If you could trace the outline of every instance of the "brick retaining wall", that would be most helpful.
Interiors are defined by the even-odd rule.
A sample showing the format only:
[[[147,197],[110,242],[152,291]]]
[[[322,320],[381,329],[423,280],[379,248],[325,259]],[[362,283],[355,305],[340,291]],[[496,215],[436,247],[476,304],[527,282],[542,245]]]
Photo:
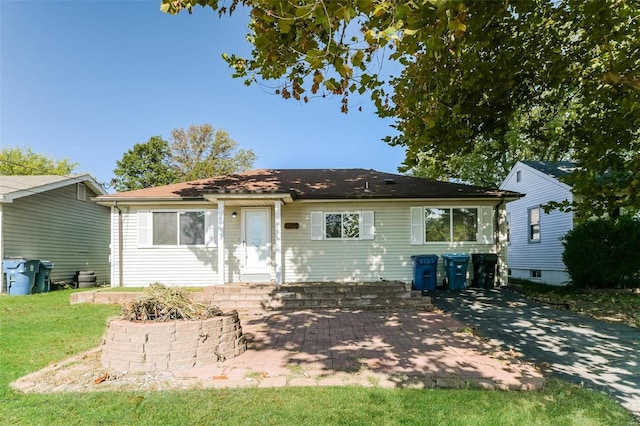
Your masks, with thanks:
[[[102,347],[102,363],[106,368],[118,371],[138,372],[185,369],[213,364],[220,360],[231,359],[246,352],[246,342],[237,312],[232,312],[216,317],[199,321],[135,322],[119,319],[109,321]]]

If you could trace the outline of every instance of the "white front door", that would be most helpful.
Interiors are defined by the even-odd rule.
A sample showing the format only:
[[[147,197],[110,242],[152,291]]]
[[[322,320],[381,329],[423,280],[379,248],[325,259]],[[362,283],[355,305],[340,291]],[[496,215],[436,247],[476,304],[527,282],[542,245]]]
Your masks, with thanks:
[[[248,208],[242,210],[243,216],[243,255],[244,259],[243,266],[243,274],[259,274],[270,273],[271,257],[270,224],[269,208]]]

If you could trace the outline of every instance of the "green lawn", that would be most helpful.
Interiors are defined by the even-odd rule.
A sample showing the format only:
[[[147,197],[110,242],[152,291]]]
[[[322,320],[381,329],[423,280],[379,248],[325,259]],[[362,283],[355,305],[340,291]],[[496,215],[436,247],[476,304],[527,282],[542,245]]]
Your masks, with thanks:
[[[0,421],[4,424],[35,425],[81,424],[94,425],[207,425],[211,424],[246,425],[282,425],[286,424],[313,425],[397,425],[401,424],[436,425],[627,425],[636,423],[619,405],[603,395],[556,381],[539,392],[514,392],[467,390],[415,390],[347,387],[323,388],[308,387],[294,388],[173,391],[103,392],[80,394],[21,395],[9,389],[8,384],[21,376],[76,353],[97,346],[104,331],[106,319],[120,312],[117,306],[91,305],[69,305],[70,290],[20,297],[0,296]]]

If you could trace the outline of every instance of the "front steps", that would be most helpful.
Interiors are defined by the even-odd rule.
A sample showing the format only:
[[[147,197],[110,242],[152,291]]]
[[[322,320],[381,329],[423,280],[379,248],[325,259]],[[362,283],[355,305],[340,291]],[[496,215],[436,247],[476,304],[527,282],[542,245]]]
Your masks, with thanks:
[[[431,298],[423,295],[421,291],[411,291],[411,284],[389,281],[381,281],[374,283],[323,283],[285,284],[278,287],[274,284],[253,284],[247,283],[218,285],[205,287],[200,291],[189,293],[193,300],[216,305],[223,311],[237,310],[242,311],[263,311],[342,308],[349,309],[404,309],[433,310]],[[140,292],[97,291],[78,292],[71,295],[71,304],[84,303],[109,304],[117,303],[123,305],[140,296]]]
[[[427,310],[432,309],[431,298],[423,295],[421,291],[412,291],[409,283],[384,281],[376,283],[321,283],[285,284],[278,287],[272,284],[231,284],[207,287],[203,290],[202,299],[212,302],[224,311],[232,309],[243,310],[320,309],[342,308],[359,309],[396,309],[401,308]]]

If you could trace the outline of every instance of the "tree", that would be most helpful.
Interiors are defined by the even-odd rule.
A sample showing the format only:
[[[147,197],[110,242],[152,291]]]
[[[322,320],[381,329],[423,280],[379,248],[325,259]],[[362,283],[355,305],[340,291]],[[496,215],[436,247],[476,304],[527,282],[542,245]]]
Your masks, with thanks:
[[[227,132],[216,130],[209,124],[202,125],[192,125],[186,130],[182,128],[174,129],[171,133],[171,146],[170,163],[175,171],[179,181],[189,181],[219,175],[223,175],[245,171],[251,168],[256,158],[255,153],[251,150],[237,149],[238,143],[230,138]]]
[[[308,101],[310,96],[336,95],[342,97],[342,111],[348,112],[350,93],[369,93],[381,117],[394,117],[398,135],[385,139],[388,143],[406,147],[405,171],[420,165],[420,161],[441,165],[452,178],[460,177],[467,164],[492,161],[514,148],[508,133],[522,123],[520,137],[532,156],[547,152],[550,158],[575,160],[580,168],[570,176],[581,215],[609,213],[621,206],[640,208],[640,47],[640,10],[637,0],[503,0],[427,0],[419,2],[393,2],[386,0],[355,0],[340,2],[301,0],[296,2],[237,0],[223,3],[216,0],[162,0],[161,9],[168,13],[191,12],[196,5],[211,7],[221,15],[231,14],[239,4],[248,7],[251,16],[248,38],[253,45],[250,59],[224,54],[236,77],[245,78],[248,85],[261,79],[281,82],[277,92],[284,98]],[[392,79],[379,72],[381,60],[397,64],[402,72]],[[501,160],[514,161],[506,153]]]
[[[126,191],[200,179],[219,175],[230,174],[250,169],[257,156],[250,150],[237,150],[238,143],[230,138],[228,134],[221,130],[215,131],[209,123],[201,125],[192,125],[186,130],[179,128],[171,131],[171,144],[158,136],[151,137],[148,142],[134,145],[133,149],[124,154],[122,160],[118,161],[114,173],[116,177],[113,181],[116,191]]]
[[[58,160],[34,152],[29,148],[24,148],[15,147],[11,148],[0,148],[0,175],[60,175],[64,176],[72,174],[78,165],[68,159]]]
[[[176,182],[177,174],[168,161],[170,153],[169,143],[159,136],[155,136],[150,138],[148,142],[144,143],[135,144],[133,148],[125,153],[122,159],[117,162],[117,167],[113,170],[116,177],[113,181],[116,191],[123,191],[139,189],[169,184]]]

